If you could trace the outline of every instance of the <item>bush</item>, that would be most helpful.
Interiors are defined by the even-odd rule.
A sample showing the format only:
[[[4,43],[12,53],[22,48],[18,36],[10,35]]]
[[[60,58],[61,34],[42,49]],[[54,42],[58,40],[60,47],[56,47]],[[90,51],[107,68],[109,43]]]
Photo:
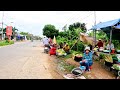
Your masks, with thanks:
[[[14,44],[14,41],[11,40],[9,43],[10,44]]]
[[[2,46],[14,44],[14,41],[11,40],[10,42],[7,40],[3,41],[1,41],[0,44],[0,46]]]
[[[83,52],[85,47],[83,43],[80,41],[79,41],[74,45],[74,43],[71,44],[75,46],[73,46],[72,50]],[[79,50],[77,50],[77,49],[78,49]]]

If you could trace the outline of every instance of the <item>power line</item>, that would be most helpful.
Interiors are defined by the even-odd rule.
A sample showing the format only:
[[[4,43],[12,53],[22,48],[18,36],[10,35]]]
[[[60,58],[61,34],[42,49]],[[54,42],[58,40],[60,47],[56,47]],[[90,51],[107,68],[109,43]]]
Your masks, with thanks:
[[[93,14],[93,13],[90,14],[80,20],[81,21],[87,18]]]
[[[66,25],[67,22],[72,19],[76,16],[79,14],[77,13],[82,13],[80,12],[76,13],[78,14],[75,13],[68,19],[64,25]],[[88,11],[88,13],[91,13],[91,11]],[[83,15],[85,15],[84,13]],[[75,14],[76,14],[76,15],[75,16]]]

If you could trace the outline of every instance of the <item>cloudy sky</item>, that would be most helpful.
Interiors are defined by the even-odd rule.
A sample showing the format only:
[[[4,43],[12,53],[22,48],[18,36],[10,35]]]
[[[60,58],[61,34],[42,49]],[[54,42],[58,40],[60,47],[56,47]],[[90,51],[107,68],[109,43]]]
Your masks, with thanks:
[[[94,11],[4,11],[4,13],[3,22],[7,25],[11,25],[14,26],[20,30],[18,31],[23,31],[33,33],[35,35],[42,35],[42,30],[44,26],[44,25],[49,24],[55,25],[56,29],[62,30],[63,26],[67,24],[67,26],[75,22],[79,22],[86,23],[87,29],[90,29],[94,23],[95,19],[94,18]],[[120,11],[96,11],[96,23],[112,20],[119,18],[120,18]],[[1,23],[2,21],[2,19],[3,11],[0,11],[0,23]],[[4,27],[6,27],[5,24]],[[0,25],[1,28],[1,24]],[[12,22],[14,23],[11,23]]]

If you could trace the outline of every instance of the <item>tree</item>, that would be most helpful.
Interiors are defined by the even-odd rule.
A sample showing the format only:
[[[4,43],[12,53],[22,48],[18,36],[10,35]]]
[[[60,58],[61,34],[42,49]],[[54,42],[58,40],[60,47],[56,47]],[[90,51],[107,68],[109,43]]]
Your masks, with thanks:
[[[21,35],[26,35],[26,36],[30,33],[26,32],[20,32]]]
[[[30,34],[27,32],[20,32],[21,35],[25,35],[28,41],[29,40],[30,40],[32,36],[32,34]]]
[[[85,33],[87,31],[86,26],[86,24],[84,23],[83,23],[78,22],[74,23],[70,25],[68,26],[70,27],[68,27],[70,31],[74,31],[74,29],[76,29],[80,28],[82,31],[83,32]]]
[[[56,29],[54,25],[48,24],[49,25],[45,25],[43,29],[43,35],[45,35],[45,36],[53,38],[54,36],[58,36],[59,32],[60,31]]]
[[[12,27],[12,35],[14,39],[16,33],[18,32],[15,32],[19,30],[15,27]]]

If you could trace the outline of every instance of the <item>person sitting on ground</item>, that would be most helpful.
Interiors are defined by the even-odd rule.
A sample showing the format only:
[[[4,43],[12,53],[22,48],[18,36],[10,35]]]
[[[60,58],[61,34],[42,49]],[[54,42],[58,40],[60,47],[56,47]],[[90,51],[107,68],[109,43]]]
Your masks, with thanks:
[[[61,42],[59,46],[61,46],[58,48],[62,49],[63,47],[63,43]]]
[[[107,46],[106,47],[107,50],[113,50],[114,49],[114,45],[111,41],[111,44],[109,39]]]
[[[89,68],[93,63],[92,56],[92,52],[90,51],[90,47],[86,47],[85,49],[85,53],[83,55],[82,61],[80,61],[80,65],[82,66],[86,66],[86,71],[89,71],[91,69]]]
[[[63,49],[68,55],[70,52],[69,53],[70,47],[67,43],[63,48]]]
[[[52,55],[56,55],[56,48],[55,44],[53,44],[50,50],[49,54]]]
[[[99,48],[103,47],[103,43],[101,39],[100,38],[97,44],[98,48],[101,49]]]

